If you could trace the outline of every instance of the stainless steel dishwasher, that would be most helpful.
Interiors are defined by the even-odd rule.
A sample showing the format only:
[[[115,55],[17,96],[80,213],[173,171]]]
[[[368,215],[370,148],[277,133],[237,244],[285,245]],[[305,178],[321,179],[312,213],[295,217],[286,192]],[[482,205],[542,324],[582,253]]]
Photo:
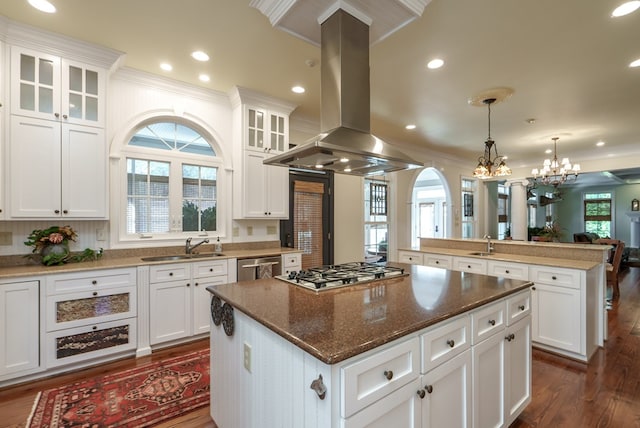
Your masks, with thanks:
[[[276,257],[253,258],[249,259],[238,259],[237,264],[237,282],[243,281],[274,277],[281,274],[281,257]]]

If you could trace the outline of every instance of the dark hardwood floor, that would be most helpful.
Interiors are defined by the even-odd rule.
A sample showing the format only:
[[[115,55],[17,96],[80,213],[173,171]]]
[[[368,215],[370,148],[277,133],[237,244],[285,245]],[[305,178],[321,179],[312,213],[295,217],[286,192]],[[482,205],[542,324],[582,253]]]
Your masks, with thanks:
[[[598,350],[588,365],[533,349],[533,401],[510,428],[549,427],[585,428],[590,427],[606,428],[640,427],[640,268],[629,268],[621,273],[621,297],[608,312],[609,338],[604,348]],[[0,428],[13,428],[24,427],[38,391],[66,384],[85,377],[101,375],[134,367],[149,362],[208,346],[208,339],[156,352],[151,356],[136,359],[130,358],[93,368],[0,390]],[[209,409],[205,408],[157,426],[161,428],[177,427],[186,428],[204,427],[216,428],[208,413]]]

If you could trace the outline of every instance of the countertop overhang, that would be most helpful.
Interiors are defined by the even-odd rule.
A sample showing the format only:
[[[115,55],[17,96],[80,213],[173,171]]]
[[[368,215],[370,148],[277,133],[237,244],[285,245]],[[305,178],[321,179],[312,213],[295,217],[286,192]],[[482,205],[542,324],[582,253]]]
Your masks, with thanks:
[[[319,292],[303,288],[274,278],[211,286],[207,288],[211,293],[290,342],[327,364],[334,364],[399,338],[419,331],[434,324],[527,288],[532,282],[448,270],[423,266],[389,263],[394,266],[404,267],[410,276],[389,279]]]

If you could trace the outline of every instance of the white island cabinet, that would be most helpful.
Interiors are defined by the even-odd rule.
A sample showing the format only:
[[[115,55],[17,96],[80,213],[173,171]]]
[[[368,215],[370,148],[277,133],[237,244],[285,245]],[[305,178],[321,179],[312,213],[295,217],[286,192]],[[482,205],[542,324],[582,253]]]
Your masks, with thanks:
[[[471,427],[476,403],[489,391],[492,417],[498,408],[500,415],[495,426],[508,426],[530,401],[531,391],[530,292],[528,288],[433,325],[334,364],[323,362],[237,309],[233,311],[234,331],[229,337],[222,326],[211,326],[211,383],[212,390],[211,417],[220,428],[241,426],[248,428],[265,426],[319,428],[339,428],[387,427],[402,428],[431,427]],[[474,389],[472,379],[484,380],[485,374],[475,372],[486,367],[491,375],[489,390]],[[310,315],[307,327],[310,335],[327,322]],[[478,322],[492,324],[488,330]],[[485,344],[489,344],[491,352],[484,352]],[[475,333],[481,342],[473,343]]]

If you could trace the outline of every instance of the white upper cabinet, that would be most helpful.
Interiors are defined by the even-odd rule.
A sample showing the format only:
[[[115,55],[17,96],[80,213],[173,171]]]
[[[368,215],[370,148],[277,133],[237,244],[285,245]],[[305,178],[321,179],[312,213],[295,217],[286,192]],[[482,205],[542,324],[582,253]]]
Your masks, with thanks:
[[[12,102],[11,113],[48,120],[99,127],[104,127],[105,70],[55,56],[15,47],[13,47],[11,68],[12,72],[11,84]]]
[[[234,112],[234,132],[236,136],[234,143],[234,157],[237,161],[234,166],[234,194],[235,194],[233,214],[235,219],[288,219],[289,192],[288,179],[288,169],[283,167],[264,165],[263,161],[270,157],[288,150],[289,142],[289,114],[295,107],[281,101],[273,100],[255,92],[244,88],[236,88],[236,92],[231,95]]]

